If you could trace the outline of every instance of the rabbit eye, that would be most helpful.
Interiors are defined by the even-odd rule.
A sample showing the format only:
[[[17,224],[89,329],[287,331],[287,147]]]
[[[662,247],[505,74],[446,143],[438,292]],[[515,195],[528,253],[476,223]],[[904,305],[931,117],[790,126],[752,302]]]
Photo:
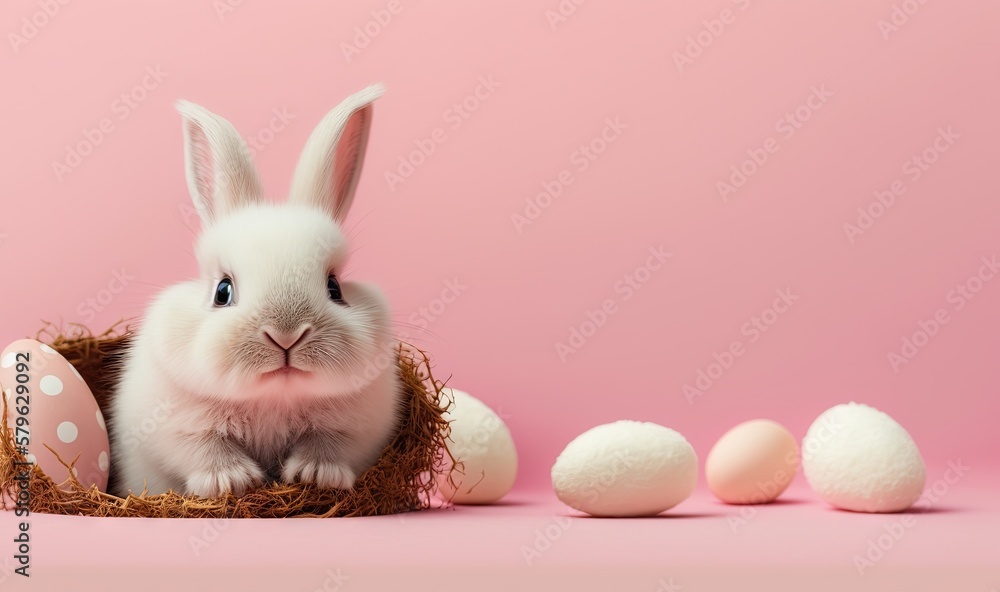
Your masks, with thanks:
[[[217,307],[225,307],[233,304],[235,291],[232,279],[225,276],[218,284],[215,291],[214,300],[214,305]]]
[[[330,299],[340,304],[346,304],[343,298],[339,282],[335,276],[332,274],[328,276],[328,291]]]

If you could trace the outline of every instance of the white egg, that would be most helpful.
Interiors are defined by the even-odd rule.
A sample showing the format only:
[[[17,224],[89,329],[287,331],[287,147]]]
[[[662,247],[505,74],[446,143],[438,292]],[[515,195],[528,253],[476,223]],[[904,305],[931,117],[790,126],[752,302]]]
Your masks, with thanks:
[[[451,441],[448,446],[452,456],[462,465],[451,473],[451,480],[443,475],[437,477],[441,496],[457,504],[488,504],[498,501],[510,491],[516,478],[518,462],[516,449],[509,430],[497,413],[476,398],[461,390],[445,388],[445,395],[454,402],[452,407],[445,415],[451,426]]]
[[[810,427],[802,443],[802,464],[807,481],[820,497],[835,507],[860,512],[895,512],[904,510],[916,502],[922,494],[925,482],[925,464],[915,443],[908,432],[887,414],[869,406],[852,402],[835,406],[822,413]]]
[[[693,493],[697,482],[698,460],[694,449],[679,432],[653,423],[624,420],[598,426],[585,432],[569,443],[557,459],[552,469],[552,483],[558,498],[570,507],[595,516],[621,517],[656,515],[675,506]]]

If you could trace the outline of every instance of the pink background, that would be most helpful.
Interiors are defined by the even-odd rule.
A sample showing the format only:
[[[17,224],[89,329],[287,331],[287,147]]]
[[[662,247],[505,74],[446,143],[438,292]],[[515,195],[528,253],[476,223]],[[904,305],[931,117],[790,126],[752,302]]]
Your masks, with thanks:
[[[580,517],[551,497],[535,492],[516,492],[498,506],[465,507],[362,519],[300,520],[195,520],[125,519],[33,516],[32,528],[36,541],[30,585],[17,575],[4,579],[5,554],[0,555],[0,585],[16,590],[130,590],[173,591],[185,589],[295,591],[333,590],[330,572],[345,582],[340,590],[481,590],[485,591],[546,590],[673,592],[740,590],[770,592],[785,590],[884,592],[888,590],[989,592],[1000,588],[994,536],[1000,525],[994,493],[1000,482],[969,471],[957,484],[912,515],[844,513],[810,502],[805,483],[794,484],[781,503],[759,506],[726,506],[702,491],[661,517],[641,519],[599,519]],[[884,548],[870,565],[864,564],[873,543]],[[13,526],[4,523],[0,512],[0,533],[12,532]],[[878,540],[894,530],[900,538]]]
[[[188,209],[176,99],[193,100],[230,119],[245,137],[273,140],[255,155],[266,190],[283,197],[299,152],[314,124],[342,98],[372,82],[384,81],[388,93],[378,101],[366,165],[349,224],[356,251],[352,276],[379,282],[390,296],[400,333],[435,356],[438,373],[502,412],[522,453],[518,488],[548,488],[548,470],[565,443],[593,425],[625,418],[660,422],[687,435],[703,460],[714,440],[735,423],[760,416],[784,422],[799,438],[822,409],[853,399],[887,410],[912,433],[932,469],[955,459],[977,467],[994,463],[1000,437],[996,428],[1000,278],[989,282],[959,311],[948,292],[978,273],[981,258],[997,254],[996,162],[1000,135],[1000,40],[995,31],[1000,5],[974,1],[927,2],[885,39],[877,23],[891,18],[895,0],[829,2],[586,2],[553,28],[545,16],[560,4],[440,2],[244,2],[220,16],[213,2],[71,2],[16,50],[9,41],[40,8],[35,0],[5,2],[0,27],[8,42],[0,51],[4,86],[1,126],[0,342],[34,334],[43,319],[103,329],[119,319],[138,317],[156,290],[196,273],[191,245],[197,226]],[[910,362],[894,370],[887,357],[941,307],[950,319]],[[681,390],[737,339],[746,351],[691,404]],[[906,191],[852,243],[843,228],[898,179]],[[609,298],[617,311],[564,362],[555,348]],[[754,343],[741,329],[787,288],[799,299]],[[511,219],[566,169],[573,181],[520,232]],[[672,255],[629,299],[615,287],[658,246]],[[778,148],[727,200],[716,187],[756,149]],[[110,130],[75,169],[58,177],[52,167],[108,117]],[[395,185],[386,179],[410,153],[439,127],[445,137],[409,176]],[[932,145],[941,127],[959,136],[916,181],[903,168]],[[609,118],[627,126],[584,171],[574,153],[601,134]],[[397,11],[358,54],[345,57],[342,46],[391,5]],[[796,129],[775,123],[807,102],[814,87],[831,93]],[[698,34],[712,42],[686,66],[675,59]],[[294,115],[281,132],[264,133],[276,110]],[[465,287],[452,303],[436,303],[449,280]],[[134,90],[157,67],[167,75],[150,90]],[[456,120],[452,105],[467,99],[476,109]],[[500,85],[472,98],[483,79]],[[130,108],[119,97],[132,91],[139,100]],[[422,306],[436,312],[430,321],[418,319]],[[115,274],[133,277],[122,287]]]

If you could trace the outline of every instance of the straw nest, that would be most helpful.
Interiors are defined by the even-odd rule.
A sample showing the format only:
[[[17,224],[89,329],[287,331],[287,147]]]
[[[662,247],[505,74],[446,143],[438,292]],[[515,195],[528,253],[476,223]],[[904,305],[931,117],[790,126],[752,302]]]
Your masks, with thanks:
[[[60,459],[66,467],[67,478],[60,483],[34,465],[30,470],[30,511],[54,514],[123,517],[222,518],[338,517],[382,515],[419,510],[430,506],[437,475],[452,464],[446,444],[450,429],[443,415],[449,403],[442,391],[444,383],[433,378],[427,354],[401,344],[397,356],[404,393],[402,399],[402,421],[398,432],[373,466],[359,477],[353,489],[347,491],[318,488],[310,484],[272,484],[255,489],[239,497],[231,496],[209,499],[170,493],[158,495],[131,495],[121,498],[100,491],[96,486],[85,487],[71,474],[74,459]],[[66,358],[84,377],[105,416],[109,417],[111,399],[124,352],[132,335],[128,328],[120,332],[114,327],[98,337],[82,326],[68,336],[50,326],[39,332],[38,340],[49,344]],[[13,431],[7,427],[6,399],[0,395],[3,405],[0,423],[0,498],[8,504],[17,498],[20,487],[17,477],[25,458],[15,448]],[[115,478],[112,461],[111,480]]]

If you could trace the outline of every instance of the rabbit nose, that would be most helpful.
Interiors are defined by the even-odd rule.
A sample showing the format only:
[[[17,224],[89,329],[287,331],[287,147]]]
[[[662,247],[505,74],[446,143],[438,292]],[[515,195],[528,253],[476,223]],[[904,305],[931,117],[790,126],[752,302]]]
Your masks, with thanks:
[[[296,330],[291,332],[282,331],[270,326],[263,327],[263,332],[265,337],[284,351],[290,351],[293,347],[304,339],[311,330],[311,326],[307,325],[303,325]]]

